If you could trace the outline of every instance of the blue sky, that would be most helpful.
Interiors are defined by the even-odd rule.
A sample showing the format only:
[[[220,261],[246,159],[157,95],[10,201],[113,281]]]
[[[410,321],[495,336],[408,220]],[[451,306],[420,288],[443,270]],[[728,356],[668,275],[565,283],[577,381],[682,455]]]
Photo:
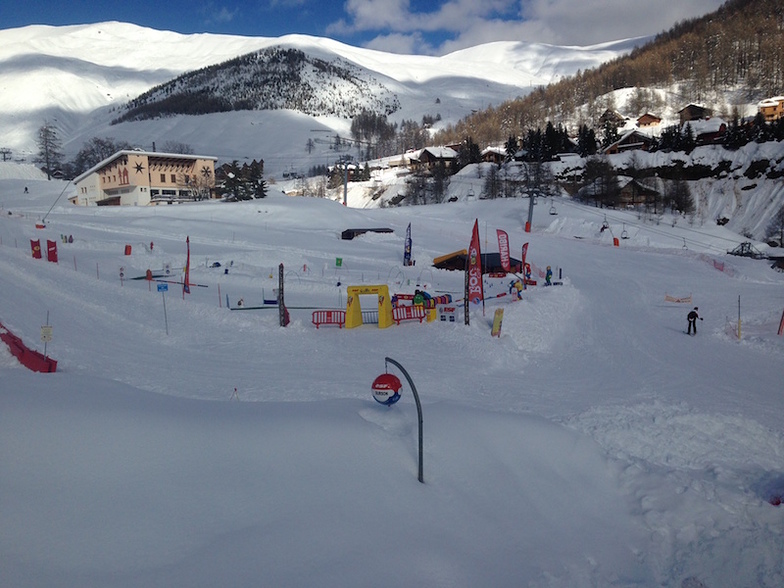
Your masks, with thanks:
[[[589,45],[607,41],[657,34],[683,19],[704,15],[718,8],[725,0],[659,0],[652,2],[637,0],[435,0],[428,2],[417,0],[188,0],[85,1],[40,0],[20,1],[0,0],[0,28],[6,29],[35,24],[63,25],[92,23],[114,20],[183,33],[207,32],[251,36],[275,37],[290,33],[329,37],[353,45],[401,53],[437,55],[491,41],[524,41],[566,45]]]

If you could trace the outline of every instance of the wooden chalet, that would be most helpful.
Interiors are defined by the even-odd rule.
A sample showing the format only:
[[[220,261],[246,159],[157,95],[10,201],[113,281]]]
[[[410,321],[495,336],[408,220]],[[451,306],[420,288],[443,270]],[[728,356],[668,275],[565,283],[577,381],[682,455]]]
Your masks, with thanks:
[[[650,113],[645,113],[637,119],[637,126],[640,128],[648,128],[657,127],[662,123],[662,118]]]
[[[599,121],[600,126],[604,127],[605,124],[609,122],[616,127],[624,126],[626,119],[622,114],[614,110],[608,109],[600,116]]]
[[[412,171],[427,171],[431,170],[441,162],[448,168],[457,160],[458,155],[457,151],[449,147],[426,147],[409,156],[409,160]]]
[[[689,121],[687,124],[691,127],[694,138],[697,145],[705,145],[721,143],[727,130],[727,124],[723,119],[716,117],[712,117],[701,120]],[[680,132],[685,132],[685,123]]]
[[[634,207],[660,195],[659,191],[651,187],[646,185],[635,179],[627,178],[618,178],[619,189],[619,205],[627,207]]]
[[[506,159],[506,153],[504,149],[495,147],[488,147],[482,151],[481,156],[483,162],[492,163],[497,165],[501,165]]]
[[[767,122],[771,122],[779,119],[784,118],[784,96],[777,96],[761,101],[758,105],[758,110],[764,117]]]
[[[615,154],[628,151],[637,150],[641,150],[648,151],[653,143],[653,138],[637,130],[632,130],[625,133],[615,142],[604,149],[604,154]]]
[[[679,111],[678,112],[679,118],[681,125],[685,124],[686,122],[709,118],[714,114],[712,110],[706,107],[691,103]]]

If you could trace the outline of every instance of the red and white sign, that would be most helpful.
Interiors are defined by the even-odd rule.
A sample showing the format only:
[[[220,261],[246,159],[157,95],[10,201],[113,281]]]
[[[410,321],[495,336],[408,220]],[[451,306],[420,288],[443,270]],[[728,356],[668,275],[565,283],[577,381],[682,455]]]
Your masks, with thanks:
[[[372,384],[372,391],[374,399],[381,404],[389,405],[393,404],[399,400],[400,396],[399,392],[402,387],[402,383],[394,374],[384,373],[377,377]]]
[[[499,252],[501,264],[505,272],[511,272],[510,261],[510,254],[508,234],[504,230],[497,229],[497,235],[499,247]]]

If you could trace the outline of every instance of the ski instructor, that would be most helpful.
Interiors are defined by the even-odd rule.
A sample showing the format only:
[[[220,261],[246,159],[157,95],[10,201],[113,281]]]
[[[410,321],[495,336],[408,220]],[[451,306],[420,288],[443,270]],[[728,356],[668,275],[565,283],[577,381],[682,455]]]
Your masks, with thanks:
[[[694,307],[693,310],[688,313],[687,317],[688,321],[688,325],[687,334],[692,335],[696,335],[697,331],[696,327],[696,323],[697,319],[702,320],[702,319],[698,314],[698,307]]]

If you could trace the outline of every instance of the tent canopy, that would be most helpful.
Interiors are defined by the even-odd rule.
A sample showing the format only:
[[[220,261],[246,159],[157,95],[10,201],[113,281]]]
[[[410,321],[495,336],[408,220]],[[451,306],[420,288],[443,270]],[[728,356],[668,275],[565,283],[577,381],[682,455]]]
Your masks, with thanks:
[[[466,267],[467,250],[464,249],[435,258],[433,262],[433,266],[440,269],[463,271]],[[505,270],[501,267],[500,253],[481,253],[482,273],[499,273]],[[510,263],[513,271],[519,272],[521,267],[521,261],[510,256]]]

